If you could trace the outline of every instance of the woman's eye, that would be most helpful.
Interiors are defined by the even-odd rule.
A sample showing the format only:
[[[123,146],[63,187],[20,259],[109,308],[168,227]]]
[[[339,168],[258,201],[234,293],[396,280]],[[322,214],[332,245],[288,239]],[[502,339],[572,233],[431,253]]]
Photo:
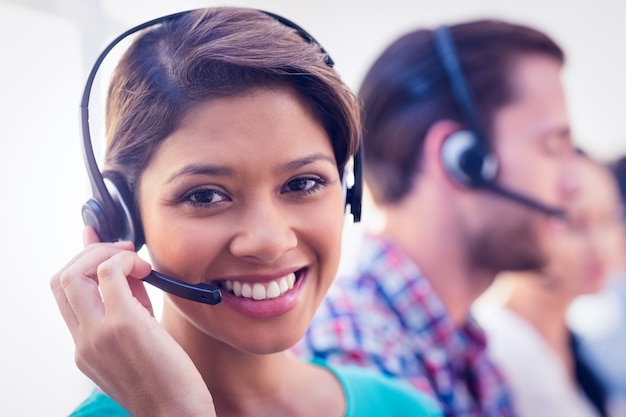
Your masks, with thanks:
[[[287,192],[308,193],[315,192],[319,188],[324,185],[324,179],[317,177],[302,177],[290,181],[284,186],[283,192]]]
[[[214,205],[227,200],[227,197],[222,193],[216,190],[210,189],[198,189],[200,190],[195,190],[187,194],[183,199],[184,201],[189,203],[194,206],[203,206]]]

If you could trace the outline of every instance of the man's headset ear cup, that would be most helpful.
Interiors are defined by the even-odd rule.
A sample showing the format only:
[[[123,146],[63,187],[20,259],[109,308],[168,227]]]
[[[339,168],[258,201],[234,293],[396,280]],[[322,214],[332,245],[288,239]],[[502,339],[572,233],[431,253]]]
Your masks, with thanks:
[[[105,205],[96,198],[92,198],[83,205],[82,211],[83,219],[85,224],[94,228],[101,241],[105,242],[126,241],[134,242],[135,250],[139,250],[144,245],[144,237],[140,221],[135,209],[134,199],[125,180],[119,173],[112,171],[107,171],[102,175],[108,192],[114,204],[114,211],[106,210]]]
[[[495,181],[498,169],[498,162],[494,154],[488,151],[483,143],[472,131],[466,130],[461,130],[454,133],[445,139],[442,145],[441,152],[441,156],[444,167],[452,179],[463,186],[474,187],[483,186]]]

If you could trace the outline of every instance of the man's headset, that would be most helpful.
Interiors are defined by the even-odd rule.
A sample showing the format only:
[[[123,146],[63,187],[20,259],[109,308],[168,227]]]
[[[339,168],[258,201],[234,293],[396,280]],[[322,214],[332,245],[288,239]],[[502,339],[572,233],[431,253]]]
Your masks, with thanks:
[[[120,174],[113,172],[102,173],[99,169],[94,155],[89,124],[89,100],[93,84],[100,65],[112,49],[125,38],[141,30],[177,19],[192,11],[185,11],[154,19],[138,25],[126,31],[113,40],[102,52],[95,61],[86,82],[80,107],[80,118],[82,130],[82,140],[83,156],[90,182],[93,196],[82,206],[82,217],[85,225],[93,228],[102,242],[112,242],[121,240],[132,241],[138,251],[144,243],[142,226],[136,213],[134,198],[125,180]],[[153,271],[144,280],[168,293],[194,301],[214,305],[221,301],[221,290],[203,283],[197,284],[189,284]],[[360,221],[362,197],[362,168],[363,158],[360,146],[352,162],[353,183],[349,188],[347,184],[349,173],[346,168],[342,177],[347,206],[349,205],[354,222]],[[260,11],[288,27],[293,29],[307,42],[317,45],[326,57],[326,64],[333,68],[334,62],[319,43],[307,32],[299,26],[284,17],[268,12]]]
[[[497,157],[488,144],[486,133],[480,121],[470,92],[462,70],[451,33],[447,26],[440,26],[434,30],[435,49],[451,85],[454,97],[461,110],[464,117],[469,124],[470,130],[461,130],[454,133],[443,142],[441,155],[443,164],[450,176],[456,181],[462,185],[486,190],[551,216],[565,217],[566,212],[562,209],[549,206],[528,196],[526,196],[497,184],[498,162]]]

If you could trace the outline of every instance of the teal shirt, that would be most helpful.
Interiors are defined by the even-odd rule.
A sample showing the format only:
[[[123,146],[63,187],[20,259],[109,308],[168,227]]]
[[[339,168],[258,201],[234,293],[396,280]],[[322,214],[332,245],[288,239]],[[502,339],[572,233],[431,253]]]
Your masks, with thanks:
[[[345,417],[425,417],[444,416],[433,400],[418,391],[407,383],[386,376],[376,371],[355,366],[344,365],[331,367],[320,361],[314,359],[315,363],[328,369],[333,372],[342,385],[345,394],[347,406]]]
[[[378,372],[355,366],[345,366],[331,367],[316,359],[314,363],[330,370],[335,375],[342,385],[347,402],[347,410],[345,417],[428,417],[443,416],[432,400],[406,383],[386,377]],[[94,391],[69,417],[130,417],[128,413],[112,399],[98,390]]]

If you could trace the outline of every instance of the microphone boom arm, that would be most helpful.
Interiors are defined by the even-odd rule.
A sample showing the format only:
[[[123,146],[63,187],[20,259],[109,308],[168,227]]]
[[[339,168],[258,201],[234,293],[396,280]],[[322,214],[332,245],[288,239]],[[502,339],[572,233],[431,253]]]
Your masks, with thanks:
[[[485,183],[480,187],[495,194],[509,199],[541,212],[547,215],[563,219],[567,217],[566,211],[562,209],[548,206],[540,202],[518,193],[503,187],[493,182]]]

